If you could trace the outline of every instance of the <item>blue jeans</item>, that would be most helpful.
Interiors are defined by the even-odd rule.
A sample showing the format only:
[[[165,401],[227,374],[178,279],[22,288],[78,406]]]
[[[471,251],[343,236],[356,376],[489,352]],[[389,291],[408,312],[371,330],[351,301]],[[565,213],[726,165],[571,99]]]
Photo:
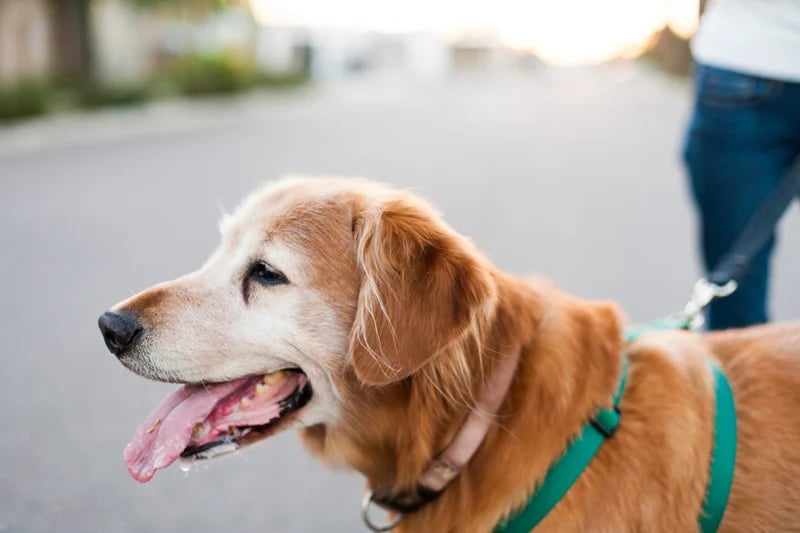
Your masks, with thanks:
[[[695,81],[695,104],[684,151],[693,195],[699,214],[701,248],[706,271],[713,269],[732,244],[759,206],[779,184],[792,161],[800,152],[800,84],[767,79],[698,64]],[[711,303],[707,316],[708,329],[724,329],[762,323],[768,320],[767,302],[771,256],[775,241],[774,235],[755,257],[735,294]]]

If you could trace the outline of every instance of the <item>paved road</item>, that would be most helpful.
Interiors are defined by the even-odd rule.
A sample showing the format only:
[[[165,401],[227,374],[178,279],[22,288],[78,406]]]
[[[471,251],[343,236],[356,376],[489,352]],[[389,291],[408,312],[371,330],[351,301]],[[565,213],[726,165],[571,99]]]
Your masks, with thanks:
[[[363,175],[417,189],[438,204],[454,227],[471,237],[497,263],[512,272],[541,272],[575,294],[620,300],[633,320],[645,321],[681,306],[697,271],[692,241],[693,222],[677,154],[689,103],[688,86],[635,67],[615,66],[492,78],[462,77],[433,87],[386,81],[357,81],[285,95],[253,95],[231,103],[165,104],[142,110],[81,117],[67,117],[0,130],[0,425],[0,531],[77,532],[359,531],[358,502],[362,482],[358,475],[329,472],[300,450],[295,436],[287,434],[187,477],[176,468],[163,471],[149,485],[140,486],[127,476],[120,453],[137,424],[170,386],[149,383],[127,373],[103,347],[95,325],[97,315],[109,305],[138,290],[196,267],[217,242],[215,225],[221,208],[232,208],[243,194],[262,182],[288,172]],[[795,210],[784,224],[785,234],[778,257],[774,308],[778,318],[800,317],[800,221]]]

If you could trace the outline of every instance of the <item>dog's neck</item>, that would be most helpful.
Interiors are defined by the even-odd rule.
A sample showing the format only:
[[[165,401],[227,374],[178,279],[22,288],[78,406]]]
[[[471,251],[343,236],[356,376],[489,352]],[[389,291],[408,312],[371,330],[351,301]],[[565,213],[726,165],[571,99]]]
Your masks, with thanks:
[[[517,343],[522,346],[517,371],[496,418],[475,455],[440,497],[416,512],[405,515],[396,531],[487,531],[511,509],[522,504],[530,494],[530,488],[545,475],[550,465],[562,454],[568,442],[599,405],[609,405],[619,375],[621,340],[620,322],[612,306],[575,301],[549,287],[534,285],[498,274],[499,305],[480,342],[466,341],[456,348],[467,353],[443,353],[423,371],[395,386],[362,391],[360,401],[349,414],[343,431],[330,431],[325,440],[342,454],[345,461],[365,475],[372,490],[398,494],[415,491],[421,474],[459,431],[486,382],[499,365],[497,355]],[[480,502],[480,509],[470,508],[469,502]],[[493,523],[479,523],[478,516]],[[369,410],[381,405],[379,413]]]
[[[609,405],[618,380],[621,364],[621,323],[613,306],[575,301],[546,286],[531,288],[514,280],[506,280],[507,293],[500,300],[508,308],[498,310],[498,322],[515,321],[516,325],[509,333],[522,336],[523,349],[515,378],[497,418],[497,423],[488,433],[481,448],[459,478],[451,484],[439,500],[417,513],[405,517],[398,531],[420,531],[435,525],[431,530],[488,531],[511,509],[527,500],[532,486],[543,479],[548,469],[563,452],[569,441],[600,405]],[[470,516],[478,510],[466,508],[463,502],[480,502],[480,517],[491,517],[492,524],[480,524]],[[501,334],[495,349],[508,344]],[[454,421],[453,426],[457,428],[461,421]]]

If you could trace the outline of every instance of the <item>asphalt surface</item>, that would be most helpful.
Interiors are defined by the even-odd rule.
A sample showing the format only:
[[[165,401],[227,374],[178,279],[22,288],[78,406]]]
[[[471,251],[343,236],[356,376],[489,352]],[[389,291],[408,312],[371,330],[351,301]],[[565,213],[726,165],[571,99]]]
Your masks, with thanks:
[[[127,476],[121,452],[137,425],[171,386],[147,382],[125,371],[105,349],[96,327],[97,316],[111,304],[139,290],[197,267],[217,243],[216,222],[221,209],[232,209],[243,195],[259,184],[289,172],[366,176],[415,189],[435,202],[453,226],[470,237],[500,266],[515,273],[541,273],[576,295],[619,300],[633,321],[643,322],[681,307],[698,272],[694,240],[694,220],[678,154],[691,99],[689,85],[633,65],[485,77],[466,74],[433,86],[388,79],[356,80],[279,95],[254,94],[234,101],[181,102],[85,116],[66,116],[0,129],[0,415],[0,531],[75,532],[361,531],[359,501],[363,482],[359,475],[329,471],[303,452],[295,435],[286,434],[187,476],[176,467],[160,472],[150,484],[140,485]],[[800,317],[800,219],[795,207],[785,221],[776,262],[773,307],[777,320]]]

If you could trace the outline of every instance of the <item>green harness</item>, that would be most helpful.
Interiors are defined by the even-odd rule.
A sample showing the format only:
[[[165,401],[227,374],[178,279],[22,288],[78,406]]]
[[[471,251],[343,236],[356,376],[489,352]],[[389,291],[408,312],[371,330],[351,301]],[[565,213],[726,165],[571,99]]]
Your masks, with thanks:
[[[538,489],[528,500],[525,507],[495,527],[495,533],[528,533],[535,528],[566,494],[592,460],[606,439],[611,438],[619,426],[621,417],[619,406],[626,385],[628,369],[627,362],[623,357],[623,366],[619,385],[613,400],[613,407],[600,409],[567,448],[566,452],[550,469]],[[713,362],[711,366],[715,379],[716,401],[714,444],[711,462],[709,482],[699,524],[701,533],[713,533],[717,530],[724,514],[732,482],[735,463],[737,435],[735,405],[728,380],[720,367]],[[658,323],[626,334],[626,341],[633,340],[646,330],[659,330],[686,327],[683,323]]]

